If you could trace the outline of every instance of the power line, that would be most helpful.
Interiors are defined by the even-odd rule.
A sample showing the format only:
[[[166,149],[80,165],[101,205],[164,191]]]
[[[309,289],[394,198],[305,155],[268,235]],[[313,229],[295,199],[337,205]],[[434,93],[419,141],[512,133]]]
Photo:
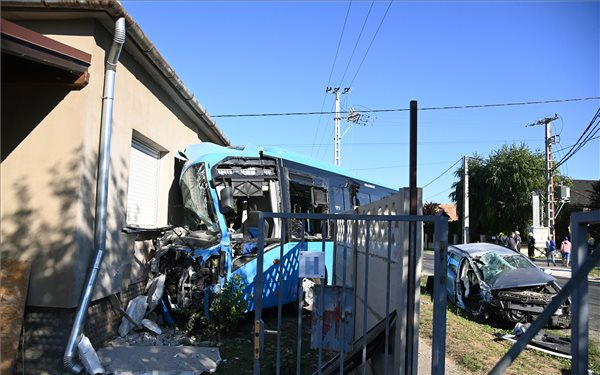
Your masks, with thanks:
[[[350,57],[339,84],[338,87],[342,87],[342,84],[350,65],[359,43],[367,22],[371,13],[372,9],[374,5],[375,1],[373,0],[364,21],[360,32],[357,39]]]
[[[338,43],[335,56],[327,83],[327,86],[330,86],[331,78],[334,70],[338,55],[341,44],[345,30],[352,2],[352,0],[349,0],[348,6],[345,17],[344,22]],[[314,140],[316,141],[318,135],[318,130],[320,129],[320,125],[322,117],[319,117],[319,120],[317,128],[315,130]],[[322,111],[325,105],[327,94],[324,94],[321,110]],[[320,146],[317,152],[317,156],[320,149]],[[312,156],[312,149],[311,154]]]
[[[418,111],[451,110],[502,107],[534,105],[583,101],[596,100],[600,99],[597,95],[596,97],[573,98],[565,99],[542,100],[538,101],[515,102],[486,104],[466,105],[449,106],[427,107],[421,107]],[[335,111],[316,111],[314,112],[290,112],[268,113],[231,114],[211,115],[209,116],[213,118],[226,118],[249,117],[264,117],[287,116],[327,115],[331,114],[335,114]],[[367,109],[360,111],[363,112],[381,113],[384,112],[404,112],[409,111],[409,108],[398,108],[396,109]]]
[[[569,148],[571,148],[577,144],[571,144],[573,145],[564,146],[564,147],[560,149],[554,150],[554,152],[558,152],[563,151]],[[600,135],[589,139],[590,141],[592,140],[599,139],[600,137]]]
[[[349,2],[345,17],[344,22],[340,36],[337,47],[336,52],[332,66],[328,80],[327,86],[330,86],[330,83],[331,79],[337,59],[339,51],[343,37],[349,14],[352,2],[352,0]]]
[[[440,178],[449,171],[457,164],[463,160],[462,158],[461,158],[456,161],[456,162],[443,172],[437,177],[424,186],[423,185],[423,189],[425,188]]]
[[[432,198],[444,193],[452,190],[452,187],[451,187],[432,195],[428,196],[424,201],[430,201],[431,199]]]
[[[596,122],[600,119],[600,108],[599,108],[590,122],[590,123],[583,132],[582,134],[573,146],[558,163],[555,164],[552,169],[555,170],[558,168],[574,155],[588,142],[595,137],[600,130],[600,122]]]
[[[358,67],[356,72],[348,86],[351,87],[363,64],[377,35],[384,21],[393,2],[393,0],[391,0],[385,12],[375,33]]]
[[[346,170],[351,171],[375,170],[387,169],[406,168],[410,166],[406,164],[404,165],[397,165],[378,167],[353,168],[345,168]],[[437,165],[442,164],[446,164],[449,162],[445,161],[443,162],[438,162],[422,163],[418,163],[418,166]]]

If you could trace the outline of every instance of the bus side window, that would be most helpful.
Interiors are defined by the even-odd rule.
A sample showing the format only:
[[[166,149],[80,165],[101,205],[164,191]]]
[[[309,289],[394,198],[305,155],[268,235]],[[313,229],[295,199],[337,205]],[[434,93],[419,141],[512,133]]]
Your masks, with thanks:
[[[342,212],[350,209],[349,195],[347,191],[344,187],[338,187],[340,186],[331,188],[331,200],[329,210],[332,213],[338,212]]]
[[[290,182],[290,205],[293,213],[327,213],[328,211],[327,190],[323,188],[305,185],[291,181]],[[312,220],[306,220],[303,228],[306,235],[319,237],[322,233],[322,220],[310,219]],[[300,231],[302,226],[293,225],[292,237],[300,238],[302,233],[297,233]]]

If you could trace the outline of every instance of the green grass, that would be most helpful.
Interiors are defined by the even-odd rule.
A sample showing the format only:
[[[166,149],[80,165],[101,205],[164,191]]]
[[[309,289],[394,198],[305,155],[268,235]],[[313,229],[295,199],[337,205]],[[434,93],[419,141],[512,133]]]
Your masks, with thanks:
[[[588,275],[588,276],[593,277],[600,277],[600,267],[596,267],[592,269]]]
[[[446,357],[454,360],[465,374],[487,374],[499,360],[513,344],[498,337],[504,334],[511,333],[512,329],[507,326],[491,326],[489,322],[477,321],[448,303],[447,316],[446,345]],[[570,368],[570,361],[565,359],[532,350],[525,349],[505,373],[509,375],[547,375],[568,373]],[[421,298],[421,336],[431,339],[432,328],[433,305],[430,295],[423,294]],[[600,372],[600,343],[590,340],[589,351],[589,367],[591,371]],[[562,338],[570,336],[570,329],[545,330]]]

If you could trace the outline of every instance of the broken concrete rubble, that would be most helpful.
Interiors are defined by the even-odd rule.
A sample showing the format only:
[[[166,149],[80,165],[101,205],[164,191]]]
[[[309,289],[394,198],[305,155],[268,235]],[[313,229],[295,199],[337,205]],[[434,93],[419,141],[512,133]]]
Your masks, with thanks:
[[[78,345],[78,351],[79,357],[82,363],[89,374],[104,374],[105,370],[102,366],[98,357],[89,339],[84,335],[83,335]]]
[[[105,365],[108,371],[120,375],[163,374],[174,375],[211,373],[215,371],[221,360],[218,348],[186,346],[122,346],[120,347],[108,347],[101,349],[98,353],[101,360]]]
[[[205,372],[214,372],[221,361],[219,349],[215,347],[199,346],[206,343],[197,341],[195,337],[189,336],[175,328],[162,328],[162,334],[158,335],[148,332],[132,331],[124,337],[119,336],[108,342],[104,348],[98,350],[98,355],[107,372],[117,375],[140,375],[144,374],[177,375],[193,375]]]
[[[147,307],[146,296],[138,296],[129,302],[126,313],[135,323],[135,324],[139,326],[144,318],[146,311]],[[119,329],[119,333],[121,337],[125,337],[134,326],[129,320],[130,319],[123,318],[120,325]]]

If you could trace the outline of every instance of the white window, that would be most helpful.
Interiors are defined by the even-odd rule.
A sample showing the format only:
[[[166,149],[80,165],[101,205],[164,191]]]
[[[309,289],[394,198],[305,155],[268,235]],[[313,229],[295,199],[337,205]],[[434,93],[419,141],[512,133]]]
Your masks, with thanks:
[[[127,224],[142,227],[155,227],[157,223],[158,189],[159,183],[159,172],[160,152],[146,142],[143,141],[134,135],[132,140],[128,192],[127,219]]]

